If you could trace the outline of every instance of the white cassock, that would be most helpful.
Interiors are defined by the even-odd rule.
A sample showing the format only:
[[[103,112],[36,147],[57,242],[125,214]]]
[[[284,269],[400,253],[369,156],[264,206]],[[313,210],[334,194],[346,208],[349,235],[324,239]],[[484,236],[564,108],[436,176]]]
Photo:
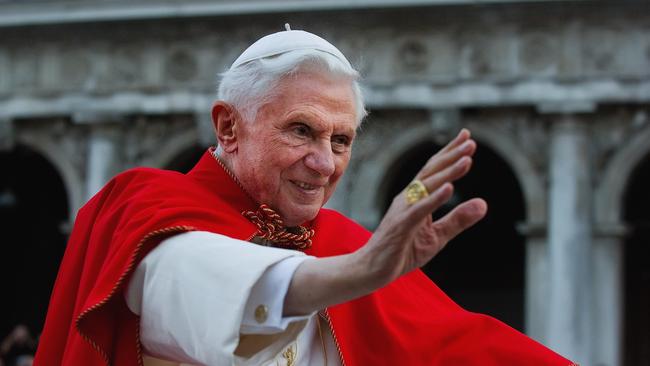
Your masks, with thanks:
[[[227,365],[281,365],[340,366],[341,362],[327,321],[316,313],[303,316],[282,317],[284,299],[293,274],[300,263],[310,257],[298,251],[261,246],[209,232],[188,232],[164,240],[142,260],[131,278],[125,293],[127,306],[140,317],[140,340],[146,355],[145,365],[169,365],[159,359],[185,364],[218,366]]]

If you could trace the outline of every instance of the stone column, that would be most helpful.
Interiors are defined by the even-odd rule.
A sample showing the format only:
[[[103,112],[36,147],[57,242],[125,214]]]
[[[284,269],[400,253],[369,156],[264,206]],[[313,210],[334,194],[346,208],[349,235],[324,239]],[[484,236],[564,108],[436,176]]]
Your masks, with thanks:
[[[211,146],[215,146],[217,143],[215,130],[212,119],[211,110],[212,105],[211,101],[204,99],[199,100],[198,99],[193,102],[195,103],[194,116],[195,125],[197,130],[198,140],[201,145],[206,147]]]
[[[592,359],[594,365],[605,366],[622,366],[622,320],[622,315],[624,310],[623,269],[623,253],[624,237],[627,231],[621,223],[599,223],[595,228],[593,247],[593,288],[594,306],[592,320],[593,325],[592,340]]]
[[[194,116],[195,120],[195,124],[197,131],[197,135],[199,143],[203,146],[215,146],[217,142],[215,131],[212,123],[212,119],[209,111],[202,113],[195,113]]]
[[[8,118],[4,118],[0,116],[0,151],[9,151],[13,149],[15,141],[14,142],[15,136],[14,126],[12,120]]]
[[[106,126],[94,126],[90,135],[88,143],[88,150],[86,164],[86,196],[88,200],[95,194],[105,185],[116,172],[116,156],[117,150],[115,144],[115,138],[111,132],[110,128]]]
[[[546,224],[527,222],[518,226],[518,231],[526,236],[525,310],[525,333],[532,338],[542,343],[546,343],[547,318],[548,280],[548,264],[547,235]]]
[[[590,289],[591,233],[591,190],[589,148],[589,142],[585,127],[574,115],[560,115],[553,124],[551,132],[549,168],[550,182],[548,267],[550,282],[548,304],[548,318],[546,344],[561,354],[583,365],[592,365],[589,358],[590,318],[591,293]]]

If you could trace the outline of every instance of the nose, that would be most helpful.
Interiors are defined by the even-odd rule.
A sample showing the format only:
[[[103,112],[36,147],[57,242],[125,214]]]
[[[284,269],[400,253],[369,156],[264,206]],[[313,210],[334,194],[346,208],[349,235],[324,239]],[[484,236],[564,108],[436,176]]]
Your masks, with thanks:
[[[320,175],[328,177],[333,174],[335,170],[335,166],[333,152],[329,142],[325,143],[315,144],[304,160],[307,167],[319,173]]]

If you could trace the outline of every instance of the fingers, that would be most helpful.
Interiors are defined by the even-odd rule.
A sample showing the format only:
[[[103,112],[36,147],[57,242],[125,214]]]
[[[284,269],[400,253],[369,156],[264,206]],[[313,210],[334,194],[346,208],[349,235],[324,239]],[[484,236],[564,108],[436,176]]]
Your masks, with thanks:
[[[444,153],[449,151],[460,145],[462,143],[467,140],[471,137],[470,131],[467,129],[463,128],[453,140],[448,143],[445,147],[438,152],[440,153]]]
[[[459,159],[465,156],[472,156],[476,149],[476,144],[473,140],[469,139],[469,131],[463,129],[458,137],[428,160],[424,166],[416,176],[416,178],[420,180],[443,169],[454,163]]]
[[[484,217],[487,212],[487,203],[483,200],[479,198],[475,198],[468,201],[464,202],[455,208],[445,216],[434,223],[434,228],[436,231],[438,237],[445,243],[449,241],[463,231],[475,224]]]
[[[452,182],[462,177],[468,173],[472,165],[472,161],[471,155],[476,151],[476,143],[470,139],[470,132],[466,129],[462,129],[454,140],[442,149],[428,161],[424,168],[420,171],[416,177],[423,183],[429,195],[414,203],[411,211],[412,219],[418,219],[430,214],[441,206],[450,198],[453,191],[453,187]],[[397,199],[403,200],[404,191]]]
[[[428,196],[413,204],[410,220],[417,221],[433,212],[439,208],[450,199],[453,193],[453,185],[449,183],[445,183],[440,187],[428,195]]]
[[[445,183],[452,182],[462,177],[468,173],[472,165],[473,161],[471,157],[463,156],[452,164],[434,174],[433,174],[421,180],[429,192],[435,191]]]

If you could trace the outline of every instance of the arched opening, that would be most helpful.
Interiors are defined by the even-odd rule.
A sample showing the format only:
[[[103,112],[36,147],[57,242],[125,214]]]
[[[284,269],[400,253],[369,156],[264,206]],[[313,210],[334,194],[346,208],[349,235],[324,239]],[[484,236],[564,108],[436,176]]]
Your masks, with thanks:
[[[630,229],[630,234],[625,242],[624,269],[624,287],[625,291],[624,340],[625,365],[650,365],[650,223],[650,211],[647,207],[650,203],[650,193],[648,189],[650,185],[650,155],[645,157],[632,173],[624,197],[624,219]]]
[[[207,148],[200,146],[198,144],[187,148],[173,158],[165,168],[165,169],[177,171],[182,173],[186,173],[190,171],[199,160],[205,152]]]
[[[462,201],[475,197],[483,197],[488,203],[489,208],[487,217],[477,225],[456,238],[437,256],[421,269],[453,299],[467,310],[489,314],[522,331],[524,327],[525,239],[516,231],[516,224],[525,220],[525,211],[523,195],[514,173],[504,160],[489,148],[479,143],[472,169],[468,175],[456,183],[454,195],[447,204],[434,214],[434,219],[441,217]],[[426,143],[416,146],[398,159],[387,175],[390,179],[385,184],[384,213],[393,198],[407,185],[432,154],[441,148],[433,143]]]
[[[69,217],[69,209],[66,191],[62,180],[55,168],[42,156],[28,148],[18,145],[13,150],[0,152],[0,167],[4,173],[0,177],[0,230],[3,236],[0,258],[0,273],[5,282],[0,296],[3,300],[3,315],[0,319],[0,334],[5,335],[17,324],[26,324],[34,335],[41,333],[52,289],[65,248],[67,237],[64,227]]]

